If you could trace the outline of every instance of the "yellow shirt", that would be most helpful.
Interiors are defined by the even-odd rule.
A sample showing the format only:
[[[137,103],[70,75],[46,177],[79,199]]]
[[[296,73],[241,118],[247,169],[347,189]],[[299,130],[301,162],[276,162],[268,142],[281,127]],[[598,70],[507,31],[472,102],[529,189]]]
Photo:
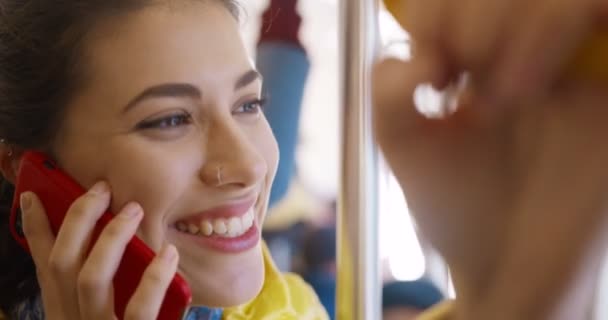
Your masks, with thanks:
[[[273,262],[268,250],[264,244],[263,251],[265,270],[265,278],[264,285],[259,295],[249,303],[236,307],[224,309],[223,320],[287,320],[291,319],[306,320],[328,320],[329,316],[321,304],[313,289],[301,278],[295,274],[287,273],[281,273]]]

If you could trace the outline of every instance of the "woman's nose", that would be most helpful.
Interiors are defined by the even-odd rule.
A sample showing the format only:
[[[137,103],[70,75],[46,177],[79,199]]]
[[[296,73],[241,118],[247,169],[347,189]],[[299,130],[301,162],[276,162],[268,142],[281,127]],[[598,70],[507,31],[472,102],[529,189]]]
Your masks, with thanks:
[[[206,185],[216,187],[225,187],[246,188],[258,184],[266,175],[268,168],[264,158],[254,144],[237,125],[223,125],[222,127],[216,126],[210,132],[207,147],[207,160],[204,164],[201,170],[201,178]]]

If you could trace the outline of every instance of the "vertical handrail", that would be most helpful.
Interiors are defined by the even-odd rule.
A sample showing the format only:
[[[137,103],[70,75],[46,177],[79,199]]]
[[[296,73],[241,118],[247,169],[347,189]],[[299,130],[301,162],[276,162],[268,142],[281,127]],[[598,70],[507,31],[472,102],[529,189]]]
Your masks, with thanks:
[[[338,211],[338,247],[337,320],[375,320],[381,318],[380,282],[378,244],[377,179],[378,168],[377,163],[378,155],[372,139],[371,124],[371,100],[370,75],[376,47],[378,0],[342,0],[340,10],[341,79],[342,91],[341,101],[342,111],[341,181]]]

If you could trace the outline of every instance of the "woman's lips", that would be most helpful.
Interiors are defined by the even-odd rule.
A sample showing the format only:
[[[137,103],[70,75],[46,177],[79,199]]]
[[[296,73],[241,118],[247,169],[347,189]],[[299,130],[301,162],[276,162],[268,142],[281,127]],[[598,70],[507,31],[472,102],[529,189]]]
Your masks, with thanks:
[[[256,202],[256,197],[250,197],[243,200],[238,200],[234,201],[197,213],[192,214],[185,218],[179,220],[180,222],[197,223],[201,220],[206,219],[212,220],[213,219],[222,218],[227,219],[232,217],[244,215],[249,209],[253,207]]]
[[[260,233],[256,221],[255,202],[255,198],[252,198],[224,205],[190,216],[189,218],[178,221],[174,226],[181,236],[186,237],[191,241],[205,247],[224,252],[238,252],[247,250],[256,245],[260,238]]]
[[[260,233],[256,223],[255,223],[242,234],[234,237],[229,237],[213,234],[210,236],[205,236],[198,234],[192,234],[187,232],[177,231],[179,237],[182,237],[186,242],[195,244],[195,245],[216,251],[226,253],[237,253],[249,250],[257,245],[260,240]]]

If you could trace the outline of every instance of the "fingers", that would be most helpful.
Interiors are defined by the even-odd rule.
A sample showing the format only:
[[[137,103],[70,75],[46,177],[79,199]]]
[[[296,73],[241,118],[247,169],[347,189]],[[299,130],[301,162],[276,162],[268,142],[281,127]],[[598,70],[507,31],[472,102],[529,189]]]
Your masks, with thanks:
[[[556,78],[581,44],[592,25],[592,5],[589,0],[574,1],[570,0],[548,0],[544,1],[531,2],[529,10],[520,13],[518,22],[512,25],[508,35],[505,39],[504,52],[496,62],[492,72],[490,83],[492,94],[499,99],[508,98],[515,98],[532,96],[538,92],[544,92]]]
[[[93,186],[87,193],[76,200],[72,205],[66,214],[65,218],[56,238],[55,244],[52,249],[46,266],[54,279],[56,279],[56,284],[60,289],[65,302],[70,305],[63,308],[69,310],[77,314],[71,314],[70,317],[77,317],[79,312],[73,306],[77,298],[76,280],[88,249],[91,233],[98,219],[105,211],[109,205],[110,199],[110,193],[109,188],[106,183],[100,182]]]
[[[374,132],[379,143],[383,146],[395,143],[400,144],[406,143],[403,139],[408,136],[403,132],[414,131],[430,121],[416,109],[414,101],[414,91],[419,84],[431,82],[438,77],[440,71],[436,69],[436,64],[431,61],[420,58],[410,62],[405,62],[395,59],[387,59],[376,64],[373,71],[373,79],[372,83]]]
[[[59,273],[76,271],[73,268],[79,268],[88,248],[88,239],[97,221],[109,206],[110,198],[110,193],[109,188],[106,183],[101,182],[96,184],[84,195],[76,200],[71,206],[66,215],[60,230],[57,236],[56,244],[51,254],[50,261],[52,267]]]
[[[472,77],[491,100],[502,101],[512,101],[534,96],[536,92],[546,91],[559,81],[565,67],[585,39],[593,24],[606,15],[608,5],[606,0],[542,0],[538,1],[514,0],[483,1],[477,0],[448,1],[443,0],[390,1],[393,13],[412,37],[414,46],[414,58],[429,55],[437,57],[437,61],[448,75],[448,80],[454,80],[460,72],[473,72]],[[440,82],[438,87],[443,88],[446,82]]]
[[[49,257],[55,242],[55,238],[53,234],[43,206],[38,197],[33,192],[23,192],[20,197],[20,206],[22,211],[23,225],[23,230],[29,246],[32,258],[35,263],[38,281],[41,288],[42,299],[46,303],[45,310],[51,314],[63,314],[62,307],[56,291],[55,284],[47,268]]]
[[[449,14],[444,10],[447,8],[445,0],[399,0],[404,3],[405,12],[402,24],[410,35],[412,47],[412,56],[415,58],[421,58],[428,60],[432,58],[438,67],[441,67],[441,78],[438,74],[429,82],[437,88],[443,88],[449,81],[451,71],[449,61],[443,58],[444,53],[443,38],[445,22],[445,17]]]
[[[39,269],[44,270],[49,260],[50,253],[55,242],[55,238],[53,234],[44,208],[38,197],[33,192],[23,192],[20,197],[20,206],[22,211],[23,225],[23,230],[27,240],[34,262]]]
[[[484,67],[488,66],[500,50],[504,41],[504,35],[508,28],[507,26],[517,21],[511,14],[521,1],[517,0],[505,1],[492,1],[465,0],[461,1],[451,1],[451,14],[446,31],[445,41],[455,63],[460,67],[472,72],[483,71]]]
[[[75,279],[78,273],[87,245],[90,233],[98,218],[108,206],[110,198],[108,188],[103,183],[97,185],[84,196],[76,200],[66,215],[61,229],[56,238],[53,234],[43,205],[37,196],[30,192],[23,193],[21,197],[21,208],[23,213],[24,231],[32,256],[37,268],[37,275],[40,283],[46,311],[55,314],[70,318],[79,318],[78,303],[75,286]]]
[[[166,245],[147,268],[136,291],[133,295],[127,306],[125,313],[125,319],[130,320],[156,319],[167,290],[177,270],[178,260],[178,254],[176,248],[172,245]]]
[[[37,267],[46,311],[61,318],[110,319],[115,318],[113,304],[113,289],[112,280],[122,258],[125,248],[134,235],[143,215],[141,207],[133,202],[129,204],[103,229],[87,257],[88,246],[94,226],[109,205],[110,195],[108,186],[104,183],[98,183],[90,191],[75,201],[67,212],[62,226],[56,238],[54,237],[41,202],[33,193],[27,192],[22,195],[22,206],[25,234]],[[126,319],[145,319],[156,318],[166,291],[177,269],[178,256],[175,247],[167,246],[146,270],[138,288],[127,307]]]
[[[113,315],[113,309],[112,281],[124,253],[126,246],[135,233],[143,215],[141,207],[135,203],[128,203],[121,211],[104,229],[97,240],[79,274],[77,287],[80,304],[81,316],[85,319],[110,319]]]
[[[441,36],[443,32],[442,28],[445,24],[445,18],[448,12],[445,12],[446,4],[445,0],[408,0],[406,5],[399,6],[405,13],[394,13],[401,24],[408,32],[418,47],[434,47],[437,42],[441,40]],[[399,20],[399,16],[405,17]],[[399,0],[402,3],[407,1]]]

